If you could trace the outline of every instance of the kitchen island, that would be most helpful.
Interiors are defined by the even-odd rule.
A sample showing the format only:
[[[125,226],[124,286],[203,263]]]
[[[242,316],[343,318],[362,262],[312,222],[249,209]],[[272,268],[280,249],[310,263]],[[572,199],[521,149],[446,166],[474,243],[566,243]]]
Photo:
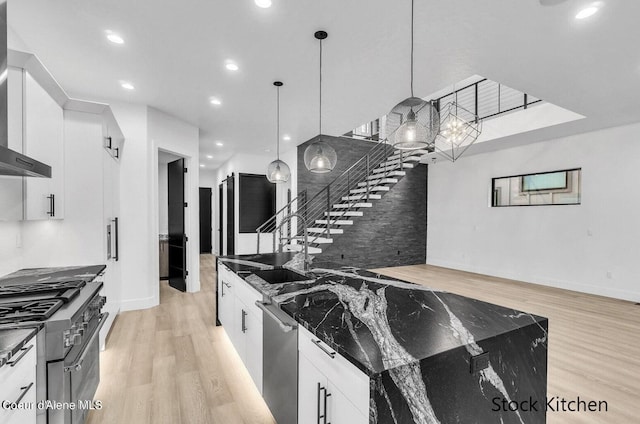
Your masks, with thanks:
[[[546,318],[402,281],[355,268],[315,262],[303,280],[272,285],[257,275],[262,270],[285,268],[302,271],[303,255],[290,253],[220,257],[219,261],[261,295],[268,299],[305,329],[300,332],[300,369],[302,374],[303,348],[306,331],[319,340],[310,340],[323,350],[332,349],[366,376],[368,403],[358,405],[370,424],[405,423],[545,423],[548,322]],[[316,419],[331,413],[324,390],[322,403],[318,392]],[[300,409],[305,401],[301,384],[299,396]],[[342,393],[348,397],[352,391],[347,383]],[[332,424],[342,424],[334,415]]]

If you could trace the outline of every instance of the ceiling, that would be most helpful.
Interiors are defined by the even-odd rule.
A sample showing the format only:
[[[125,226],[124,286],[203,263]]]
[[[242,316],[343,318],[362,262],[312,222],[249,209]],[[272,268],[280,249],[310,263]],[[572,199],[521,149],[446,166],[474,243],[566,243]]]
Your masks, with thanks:
[[[148,104],[201,128],[201,152],[208,167],[215,167],[236,151],[275,155],[275,89],[271,82],[281,79],[281,133],[291,135],[291,141],[281,143],[284,151],[318,134],[318,43],[312,35],[318,29],[328,30],[329,38],[324,43],[323,132],[336,136],[384,114],[409,94],[409,0],[274,0],[271,9],[256,8],[253,0],[56,0],[9,0],[9,24],[29,49],[36,53],[71,96],[93,100],[112,99]],[[569,0],[553,6],[542,6],[539,0],[452,0],[448,1],[416,0],[415,94],[425,96],[476,73],[583,115],[588,119],[528,135],[534,139],[640,121],[640,52],[635,44],[640,38],[640,1],[604,1],[598,14],[578,22],[573,16],[590,1]],[[111,44],[104,36],[107,29],[118,33],[126,40],[124,45]],[[224,65],[229,58],[241,67],[237,72],[228,71]],[[120,80],[132,82],[136,90],[123,90]],[[221,106],[210,105],[211,95],[222,100]]]

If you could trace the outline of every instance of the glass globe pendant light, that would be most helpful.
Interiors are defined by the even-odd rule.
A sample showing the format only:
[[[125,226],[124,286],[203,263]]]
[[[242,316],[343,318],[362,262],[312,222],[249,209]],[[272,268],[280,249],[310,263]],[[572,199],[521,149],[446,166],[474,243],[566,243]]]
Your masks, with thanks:
[[[284,83],[277,81],[272,84],[277,87],[277,159],[269,164],[268,167],[266,176],[269,182],[274,183],[283,183],[288,181],[290,177],[290,168],[284,161],[279,160],[280,125],[280,88]]]
[[[395,148],[405,150],[412,150],[424,148],[428,149],[431,148],[434,141],[439,132],[440,126],[440,120],[438,111],[433,103],[414,96],[413,86],[414,78],[414,0],[411,0],[411,78],[410,82],[411,90],[411,96],[401,102],[392,109],[387,118],[390,127],[387,133],[391,135],[391,140]],[[394,123],[398,126],[394,129]]]
[[[327,31],[317,31],[314,35],[319,41],[320,48],[319,77],[319,130],[318,140],[307,147],[304,153],[304,162],[307,169],[313,173],[327,173],[333,170],[337,162],[337,155],[334,149],[325,141],[323,141],[322,126],[322,41],[328,37]]]

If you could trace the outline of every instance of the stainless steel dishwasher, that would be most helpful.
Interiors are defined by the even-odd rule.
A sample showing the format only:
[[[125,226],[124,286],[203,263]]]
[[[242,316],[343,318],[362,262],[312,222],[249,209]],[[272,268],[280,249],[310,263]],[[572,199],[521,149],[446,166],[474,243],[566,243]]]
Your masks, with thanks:
[[[266,298],[261,302],[257,300],[256,305],[263,310],[263,396],[273,416],[278,424],[297,424],[298,376],[298,338],[297,323]]]

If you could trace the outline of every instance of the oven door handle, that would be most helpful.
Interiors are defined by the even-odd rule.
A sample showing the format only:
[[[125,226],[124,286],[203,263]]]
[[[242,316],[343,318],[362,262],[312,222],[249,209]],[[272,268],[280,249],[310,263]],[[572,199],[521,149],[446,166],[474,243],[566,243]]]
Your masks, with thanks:
[[[105,312],[100,315],[98,325],[93,334],[90,338],[86,345],[84,350],[80,356],[70,365],[64,367],[64,372],[78,371],[82,368],[82,364],[86,355],[89,351],[89,347],[96,337],[98,336],[101,329],[105,323],[109,313]]]

